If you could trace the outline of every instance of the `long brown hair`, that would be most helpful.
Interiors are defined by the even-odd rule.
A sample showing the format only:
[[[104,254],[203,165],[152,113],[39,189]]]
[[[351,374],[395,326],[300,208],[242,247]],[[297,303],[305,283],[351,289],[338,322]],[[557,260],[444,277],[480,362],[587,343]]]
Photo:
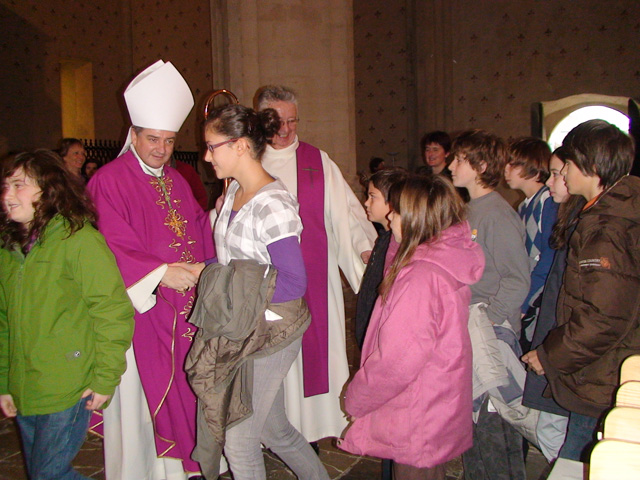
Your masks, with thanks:
[[[392,211],[401,216],[401,225],[402,237],[398,251],[389,269],[388,273],[381,283],[379,291],[384,303],[399,272],[409,263],[419,244],[432,242],[438,239],[442,231],[465,220],[466,216],[466,207],[450,180],[440,175],[432,176],[413,176],[405,180],[392,185],[389,194],[389,201]]]
[[[81,181],[67,171],[60,156],[52,151],[44,149],[39,149],[32,152],[24,152],[8,158],[2,164],[2,189],[1,196],[4,197],[6,179],[13,175],[20,169],[29,177],[35,181],[41,190],[40,198],[34,204],[34,218],[27,229],[23,224],[11,220],[4,211],[2,217],[2,231],[0,238],[3,247],[8,248],[19,246],[24,250],[27,244],[34,238],[44,242],[43,234],[46,227],[53,217],[59,214],[65,219],[68,230],[70,236],[82,227],[86,222],[95,223],[96,217],[93,205],[86,193],[85,188]]]
[[[572,227],[577,221],[577,217],[583,206],[585,205],[586,201],[581,195],[570,195],[567,201],[560,204],[558,208],[558,212],[556,221],[553,227],[549,242],[552,249],[559,250],[563,248],[567,245],[570,231]],[[565,147],[561,146],[554,151],[552,155],[554,155],[564,162],[568,159],[568,152]]]

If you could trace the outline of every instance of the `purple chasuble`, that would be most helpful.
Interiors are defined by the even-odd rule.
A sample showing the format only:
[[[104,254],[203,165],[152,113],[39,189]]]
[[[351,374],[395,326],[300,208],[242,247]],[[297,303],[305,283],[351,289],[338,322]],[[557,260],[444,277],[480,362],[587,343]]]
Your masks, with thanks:
[[[327,236],[324,223],[324,175],[320,150],[304,142],[300,142],[296,152],[297,160],[297,196],[300,207],[299,212],[303,225],[300,244],[307,275],[308,286],[304,297],[307,302],[312,318],[311,324],[303,336],[302,345],[304,388],[304,396],[307,397],[327,393],[329,389],[328,336],[328,251]]]
[[[136,157],[129,151],[100,169],[89,183],[88,190],[96,205],[99,229],[114,254],[127,289],[164,263],[179,262],[198,262],[214,256],[211,232],[208,216],[197,203],[187,182],[175,169],[165,166],[162,181],[143,172]],[[188,385],[183,366],[196,328],[186,322],[194,302],[195,291],[181,293],[159,285],[156,290],[156,305],[143,314],[136,311],[133,344],[138,369],[154,426],[157,456],[182,459],[185,471],[195,472],[200,470],[199,465],[190,458],[195,442],[196,414],[196,398]]]

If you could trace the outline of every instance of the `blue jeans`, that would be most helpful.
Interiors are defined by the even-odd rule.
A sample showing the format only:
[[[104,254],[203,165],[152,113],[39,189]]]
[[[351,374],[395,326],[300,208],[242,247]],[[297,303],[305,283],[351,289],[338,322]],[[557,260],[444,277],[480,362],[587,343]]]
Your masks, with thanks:
[[[21,434],[25,460],[30,480],[78,480],[87,478],[74,470],[71,463],[79,451],[86,437],[91,412],[85,408],[86,404],[90,397],[82,399],[70,408],[60,412],[49,414],[25,416],[20,415],[16,417]]]
[[[578,461],[588,462],[592,445],[596,440],[595,434],[599,419],[592,417],[570,412],[565,441],[559,452],[558,457]]]

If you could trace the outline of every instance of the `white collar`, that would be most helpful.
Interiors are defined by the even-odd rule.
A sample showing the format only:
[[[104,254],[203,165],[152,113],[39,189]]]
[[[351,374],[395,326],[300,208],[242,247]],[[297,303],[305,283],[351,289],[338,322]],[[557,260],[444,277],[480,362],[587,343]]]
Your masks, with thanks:
[[[161,177],[163,173],[163,169],[164,165],[157,168],[150,167],[150,166],[143,162],[136,151],[134,146],[130,145],[129,147],[132,152],[137,160],[141,168],[145,174],[150,175],[157,177]]]
[[[271,145],[267,145],[267,152],[270,157],[288,157],[295,153],[299,145],[299,140],[297,134],[292,144],[284,148],[280,149],[274,149]]]

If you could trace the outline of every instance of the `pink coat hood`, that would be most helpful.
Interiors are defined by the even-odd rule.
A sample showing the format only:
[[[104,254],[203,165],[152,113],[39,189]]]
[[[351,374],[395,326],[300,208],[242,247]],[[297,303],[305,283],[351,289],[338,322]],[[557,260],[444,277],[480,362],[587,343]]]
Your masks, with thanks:
[[[435,242],[420,245],[409,263],[398,275],[385,303],[378,297],[363,348],[361,367],[348,387],[345,398],[345,409],[355,420],[340,443],[340,448],[356,454],[375,456],[422,468],[435,466],[458,456],[472,445],[471,347],[468,332],[468,308],[471,295],[469,286],[479,280],[484,268],[484,258],[481,248],[472,241],[468,222],[463,222],[444,231]]]

